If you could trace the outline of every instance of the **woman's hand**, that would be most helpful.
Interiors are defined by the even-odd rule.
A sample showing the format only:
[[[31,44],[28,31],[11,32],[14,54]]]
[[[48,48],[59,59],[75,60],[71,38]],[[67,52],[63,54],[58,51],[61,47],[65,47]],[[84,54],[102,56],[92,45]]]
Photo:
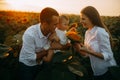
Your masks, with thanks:
[[[80,43],[74,43],[73,46],[76,51],[79,52],[79,51],[81,47]]]
[[[74,45],[74,49],[82,55],[85,56],[87,55],[87,48],[81,43],[75,43]]]
[[[89,50],[84,46],[83,45],[80,49],[80,51],[88,52],[87,51]]]

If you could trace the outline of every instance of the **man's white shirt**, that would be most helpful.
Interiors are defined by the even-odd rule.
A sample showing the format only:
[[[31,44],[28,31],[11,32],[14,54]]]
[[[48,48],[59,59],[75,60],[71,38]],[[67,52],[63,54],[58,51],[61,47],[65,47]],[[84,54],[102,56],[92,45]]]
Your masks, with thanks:
[[[40,28],[40,24],[35,24],[37,25],[34,25],[30,27],[24,32],[23,36],[22,40],[23,38],[23,43],[22,48],[20,52],[20,54],[19,61],[29,66],[32,66],[37,65],[36,58],[36,52],[39,52],[44,49],[43,48],[47,43],[48,45],[48,40],[46,36],[43,35]],[[42,62],[41,60],[41,62],[40,65]]]

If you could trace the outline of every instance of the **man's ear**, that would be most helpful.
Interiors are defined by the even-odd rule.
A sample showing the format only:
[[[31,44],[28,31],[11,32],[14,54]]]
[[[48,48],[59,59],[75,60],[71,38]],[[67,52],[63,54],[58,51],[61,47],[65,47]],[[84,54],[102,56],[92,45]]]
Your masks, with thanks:
[[[47,23],[47,22],[44,22],[40,24],[45,27],[44,28],[45,30],[48,24]]]

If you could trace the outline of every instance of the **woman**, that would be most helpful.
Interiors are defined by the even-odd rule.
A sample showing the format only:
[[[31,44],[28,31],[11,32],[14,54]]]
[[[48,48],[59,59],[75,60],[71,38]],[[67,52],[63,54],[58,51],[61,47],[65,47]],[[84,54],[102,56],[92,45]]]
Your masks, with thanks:
[[[85,8],[81,10],[80,19],[82,25],[86,28],[87,28],[87,30],[85,34],[85,36],[84,45],[78,44],[75,45],[77,51],[83,55],[85,56],[89,56],[91,64],[92,69],[94,74],[94,80],[111,80],[111,77],[108,71],[108,67],[113,66],[117,65],[116,64],[115,59],[113,57],[113,53],[111,49],[110,42],[109,32],[107,28],[103,23],[98,12],[95,8],[91,6],[89,6],[85,7]]]

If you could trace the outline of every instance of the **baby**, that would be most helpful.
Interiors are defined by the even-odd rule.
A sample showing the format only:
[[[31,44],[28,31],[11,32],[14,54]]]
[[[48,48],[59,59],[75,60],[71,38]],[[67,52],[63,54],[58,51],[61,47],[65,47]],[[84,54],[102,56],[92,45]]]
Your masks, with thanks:
[[[58,23],[56,30],[55,28],[55,33],[51,34],[49,37],[49,43],[43,48],[48,50],[48,54],[42,59],[47,62],[51,61],[54,54],[55,53],[56,53],[61,50],[64,50],[70,47],[71,45],[67,37],[66,36],[66,31],[67,31],[69,27],[68,26],[69,22],[69,18],[67,16],[63,15],[61,15],[59,19],[59,25]]]

